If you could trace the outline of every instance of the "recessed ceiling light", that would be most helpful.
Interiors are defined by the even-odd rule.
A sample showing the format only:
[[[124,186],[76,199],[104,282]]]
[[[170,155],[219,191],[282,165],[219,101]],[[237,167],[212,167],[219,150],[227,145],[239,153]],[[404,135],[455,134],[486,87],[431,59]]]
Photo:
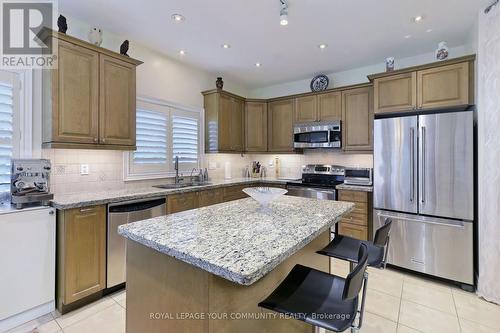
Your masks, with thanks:
[[[426,32],[429,33],[433,31],[433,29],[427,29]]]
[[[412,37],[411,35],[407,35],[403,37],[406,39],[408,39]]]
[[[180,50],[179,53],[181,56],[186,55],[186,51],[184,50]]]
[[[231,45],[229,44],[222,44],[222,48],[227,49],[231,48]]]
[[[261,63],[258,62],[256,63],[255,64],[256,67],[261,67]]]
[[[417,17],[416,15],[413,19],[414,22],[417,23],[421,22],[423,20],[423,16],[419,15]]]
[[[320,44],[319,43],[318,48],[322,49],[326,49],[328,45],[326,44]]]
[[[183,15],[179,14],[174,14],[171,16],[173,20],[177,22],[181,22],[185,20],[185,17]]]

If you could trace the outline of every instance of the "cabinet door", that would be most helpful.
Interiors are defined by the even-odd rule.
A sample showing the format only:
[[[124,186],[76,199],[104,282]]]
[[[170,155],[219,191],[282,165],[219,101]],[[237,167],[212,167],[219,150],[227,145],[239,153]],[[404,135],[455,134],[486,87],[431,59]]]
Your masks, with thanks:
[[[59,40],[58,45],[59,55],[58,68],[54,70],[52,78],[53,93],[52,104],[52,137],[51,141],[69,143],[97,143],[98,137],[98,121],[99,112],[98,108],[99,84],[99,57],[97,52]]]
[[[167,196],[167,213],[170,214],[187,210],[198,208],[198,192],[189,192],[187,193],[183,193],[171,195]]]
[[[411,72],[382,78],[374,80],[374,113],[383,113],[398,112],[412,110],[416,108],[416,96],[417,92],[416,88],[417,76],[416,72]]]
[[[293,151],[293,129],[294,107],[294,99],[288,99],[286,100],[282,100],[269,103],[268,118],[268,151],[276,151],[280,152]]]
[[[106,210],[104,206],[98,206],[94,207],[72,209],[64,211],[64,244],[62,250],[64,253],[64,277],[65,291],[64,303],[68,304],[97,292],[105,288],[106,254]],[[60,247],[58,251],[62,251]]]
[[[100,139],[100,143],[107,144],[133,146],[135,145],[136,119],[136,72],[135,65],[130,64],[108,56],[100,55]]]
[[[418,92],[417,98],[418,108],[424,109],[450,107],[455,106],[466,105],[473,102],[469,100],[469,87],[470,83],[469,72],[469,62],[461,63],[424,70],[417,72]]]
[[[231,126],[230,130],[231,134],[231,150],[234,151],[240,152],[244,151],[244,101],[236,98],[232,98],[231,103],[232,108],[231,109]]]
[[[361,88],[343,91],[342,95],[343,111],[343,146],[345,151],[367,151],[373,149],[373,87],[367,87],[365,88]]]
[[[224,187],[223,192],[223,199],[225,202],[228,201],[236,200],[248,197],[248,195],[242,191],[243,189],[249,187],[253,187],[250,185],[234,185],[236,186],[232,186]]]
[[[324,121],[341,120],[342,116],[342,96],[341,92],[332,92],[318,95],[318,102],[319,106],[318,115],[320,121]]]
[[[317,96],[314,95],[312,96],[299,97],[295,99],[295,122],[299,123],[302,122],[314,122],[318,120],[317,103]]]
[[[246,102],[245,119],[245,145],[246,151],[259,152],[267,152],[267,126],[268,122],[267,115],[267,102]]]
[[[231,114],[232,104],[231,97],[219,93],[218,118],[218,122],[217,126],[218,132],[218,151],[231,151],[232,144],[231,141],[231,131],[232,121]]]
[[[199,207],[204,207],[224,202],[223,201],[223,189],[219,188],[220,189],[215,189],[200,191],[198,196],[199,202]]]

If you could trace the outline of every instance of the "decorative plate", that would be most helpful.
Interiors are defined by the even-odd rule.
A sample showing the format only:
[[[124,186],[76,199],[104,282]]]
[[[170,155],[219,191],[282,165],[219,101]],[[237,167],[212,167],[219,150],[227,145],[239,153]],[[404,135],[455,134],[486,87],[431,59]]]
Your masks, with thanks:
[[[310,85],[311,91],[314,92],[322,91],[327,89],[329,82],[329,80],[327,76],[323,74],[320,74],[313,78]]]

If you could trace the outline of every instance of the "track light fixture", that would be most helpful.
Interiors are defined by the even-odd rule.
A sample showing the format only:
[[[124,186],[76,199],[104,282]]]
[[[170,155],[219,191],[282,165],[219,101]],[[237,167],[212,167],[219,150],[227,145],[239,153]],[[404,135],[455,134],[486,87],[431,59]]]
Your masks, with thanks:
[[[280,23],[283,27],[284,26],[288,25],[288,5],[286,1],[287,0],[280,0],[281,5],[280,16]]]

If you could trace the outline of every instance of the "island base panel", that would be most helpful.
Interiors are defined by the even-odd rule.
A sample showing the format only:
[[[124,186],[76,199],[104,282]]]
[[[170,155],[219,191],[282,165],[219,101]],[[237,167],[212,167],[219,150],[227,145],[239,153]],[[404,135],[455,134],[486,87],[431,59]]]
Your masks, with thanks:
[[[154,333],[175,332],[212,333],[255,332],[268,333],[313,332],[312,326],[296,320],[289,319],[242,319],[241,314],[255,314],[272,318],[274,313],[258,307],[257,304],[272,292],[296,264],[300,264],[329,272],[329,261],[327,257],[314,253],[329,243],[329,232],[327,231],[278,266],[268,274],[250,286],[239,285],[127,239],[127,278],[126,333]],[[180,319],[185,314],[204,314],[204,317],[196,320]],[[208,314],[219,317],[209,320]],[[224,319],[224,314],[231,318],[238,319]]]

